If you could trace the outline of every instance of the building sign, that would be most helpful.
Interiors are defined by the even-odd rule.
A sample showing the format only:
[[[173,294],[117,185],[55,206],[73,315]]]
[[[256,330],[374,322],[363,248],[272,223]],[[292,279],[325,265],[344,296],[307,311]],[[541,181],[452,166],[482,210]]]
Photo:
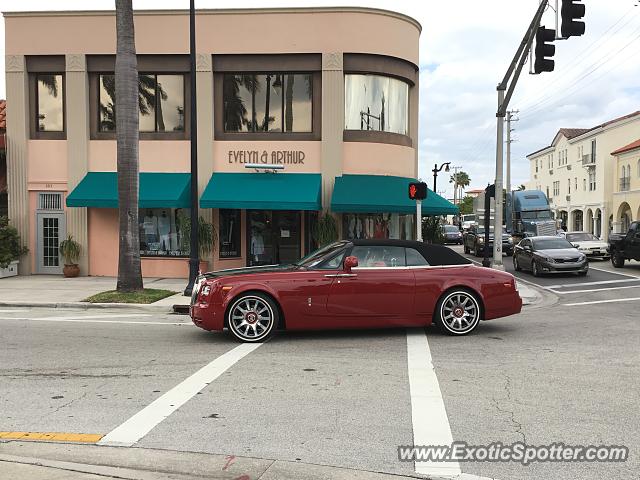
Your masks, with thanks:
[[[304,161],[306,156],[305,152],[300,150],[228,150],[228,160],[229,164],[261,164],[270,165],[304,165]]]

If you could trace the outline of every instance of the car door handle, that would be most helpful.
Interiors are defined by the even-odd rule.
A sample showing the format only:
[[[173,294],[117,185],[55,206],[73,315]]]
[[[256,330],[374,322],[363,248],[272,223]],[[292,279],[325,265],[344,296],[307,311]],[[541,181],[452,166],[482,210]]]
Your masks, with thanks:
[[[357,274],[351,273],[352,274],[342,273],[340,274],[328,274],[324,275],[324,277],[331,278],[344,278],[357,277]]]

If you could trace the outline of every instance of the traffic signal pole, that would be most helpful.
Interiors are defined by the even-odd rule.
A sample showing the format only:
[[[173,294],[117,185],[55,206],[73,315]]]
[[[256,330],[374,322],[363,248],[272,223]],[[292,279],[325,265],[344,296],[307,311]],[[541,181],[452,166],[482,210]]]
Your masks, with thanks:
[[[536,32],[549,0],[543,0],[540,5],[502,81],[497,88],[498,95],[497,124],[496,157],[495,202],[493,254],[493,268],[504,270],[502,259],[502,246],[503,198],[504,130],[504,121],[508,106],[534,40]]]

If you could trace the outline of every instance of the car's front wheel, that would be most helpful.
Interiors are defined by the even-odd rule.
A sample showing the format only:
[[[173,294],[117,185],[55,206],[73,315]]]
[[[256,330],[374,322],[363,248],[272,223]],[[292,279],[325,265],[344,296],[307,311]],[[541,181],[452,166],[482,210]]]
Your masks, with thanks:
[[[541,275],[538,265],[538,263],[534,260],[532,263],[532,272],[533,276],[538,277]]]
[[[612,264],[615,268],[623,268],[625,264],[625,259],[619,251],[615,250],[614,251],[611,256],[611,260]]]
[[[473,331],[477,326],[480,320],[480,306],[478,301],[474,295],[466,290],[460,289],[456,289],[445,294],[439,301],[436,307],[435,317],[437,326],[446,333],[452,335],[466,335]]]
[[[265,294],[258,292],[249,292],[241,295],[233,301],[232,305],[227,311],[227,324],[230,332],[239,341],[251,343],[262,342],[269,338],[275,330],[279,322],[279,312],[277,306],[271,297]]]

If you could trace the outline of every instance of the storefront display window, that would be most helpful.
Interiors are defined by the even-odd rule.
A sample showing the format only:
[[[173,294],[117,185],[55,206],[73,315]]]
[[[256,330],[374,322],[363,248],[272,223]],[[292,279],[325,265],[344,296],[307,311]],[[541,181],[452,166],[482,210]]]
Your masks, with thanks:
[[[189,218],[189,209],[159,208],[153,209],[141,209],[139,216],[140,250],[141,256],[163,257],[184,257],[188,256],[188,250],[185,250],[185,245],[188,241],[181,228],[181,221],[183,217]]]
[[[247,74],[225,74],[223,82],[224,124],[224,132],[312,132],[312,74],[257,73]]]
[[[357,130],[390,132],[404,135],[408,135],[408,115],[409,85],[404,81],[389,77],[377,75],[345,74],[345,130]]]
[[[389,239],[397,239],[410,240],[414,238],[414,215],[391,213],[383,213],[381,214],[343,214],[343,237],[348,240],[355,239],[368,239],[372,238]]]
[[[236,258],[241,256],[241,236],[241,219],[240,210],[221,209],[219,212],[219,258]]]

